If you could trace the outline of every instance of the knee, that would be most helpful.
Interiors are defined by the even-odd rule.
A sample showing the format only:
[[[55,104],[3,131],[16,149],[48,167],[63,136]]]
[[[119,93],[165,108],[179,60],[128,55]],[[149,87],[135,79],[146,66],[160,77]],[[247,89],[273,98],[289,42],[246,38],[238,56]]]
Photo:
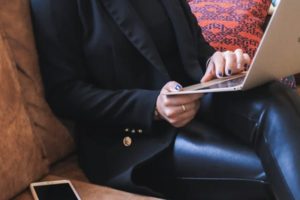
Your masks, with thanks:
[[[275,81],[265,85],[260,88],[261,90],[260,92],[263,97],[265,106],[267,109],[268,113],[272,112],[274,114],[282,114],[284,115],[296,112],[296,113],[300,113],[300,98],[296,90],[294,89],[289,88],[277,81]]]
[[[300,122],[300,99],[298,94],[296,90],[291,89],[285,86],[278,82],[272,82],[259,88],[260,95],[263,100],[263,104],[264,110],[261,115],[257,124],[258,126],[257,135],[264,135],[265,142],[269,140],[274,141],[282,141],[286,134],[291,134],[295,131],[292,130],[299,130]]]
[[[243,106],[238,108],[243,108],[246,119],[252,121],[254,126],[250,135],[250,140],[252,144],[257,145],[260,140],[262,136],[266,141],[271,140],[276,140],[276,138],[283,136],[288,132],[292,132],[291,129],[295,129],[295,125],[296,126],[300,125],[300,98],[296,90],[287,87],[278,81],[274,81],[264,85],[248,91],[243,94],[241,92],[240,96],[244,96],[238,100],[242,101]],[[271,136],[274,139],[270,139]]]

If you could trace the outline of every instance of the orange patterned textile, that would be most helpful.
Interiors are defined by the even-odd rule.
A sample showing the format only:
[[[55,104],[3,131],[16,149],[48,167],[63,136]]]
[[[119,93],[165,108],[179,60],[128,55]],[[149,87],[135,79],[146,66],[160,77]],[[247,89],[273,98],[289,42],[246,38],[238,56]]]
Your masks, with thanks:
[[[262,27],[265,21],[270,4],[270,0],[191,0],[189,3],[195,16],[196,16],[201,27],[205,38],[213,47],[221,51],[228,50],[234,50],[238,48],[242,48],[246,52],[252,57],[253,57],[258,46],[263,33]]]

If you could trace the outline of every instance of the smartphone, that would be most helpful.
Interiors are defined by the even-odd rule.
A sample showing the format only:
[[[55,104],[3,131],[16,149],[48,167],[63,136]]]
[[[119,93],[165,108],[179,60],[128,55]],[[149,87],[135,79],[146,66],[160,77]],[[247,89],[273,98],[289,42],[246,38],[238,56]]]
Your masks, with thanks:
[[[34,200],[81,200],[78,194],[73,186],[69,180],[59,180],[57,181],[50,181],[31,183],[30,185],[30,189],[34,198]]]

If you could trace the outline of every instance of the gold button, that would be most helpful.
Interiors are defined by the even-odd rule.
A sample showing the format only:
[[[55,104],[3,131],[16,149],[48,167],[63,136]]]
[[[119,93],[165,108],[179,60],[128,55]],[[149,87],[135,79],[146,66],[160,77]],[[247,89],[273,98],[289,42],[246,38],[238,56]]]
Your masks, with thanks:
[[[124,129],[125,132],[129,132],[129,129],[127,128]]]
[[[138,133],[143,133],[143,130],[142,129],[138,129]]]
[[[123,145],[126,147],[127,147],[131,146],[132,142],[132,141],[131,137],[127,137],[129,136],[125,137],[124,137],[123,141]]]

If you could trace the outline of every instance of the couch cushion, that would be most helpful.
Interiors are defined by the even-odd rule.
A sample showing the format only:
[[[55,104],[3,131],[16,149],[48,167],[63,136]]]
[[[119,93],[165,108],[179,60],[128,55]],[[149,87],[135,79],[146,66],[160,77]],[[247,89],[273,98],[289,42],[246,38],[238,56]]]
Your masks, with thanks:
[[[0,164],[1,162],[0,173],[1,180],[0,183],[0,199],[8,199],[28,186],[28,183],[38,179],[47,172],[47,160],[43,158],[41,146],[34,136],[29,119],[24,106],[15,66],[12,59],[5,35],[0,25],[0,108]]]
[[[45,151],[50,162],[50,164],[64,157],[72,151],[74,147],[73,141],[67,130],[56,118],[51,111],[44,99],[43,90],[39,69],[37,55],[34,42],[30,15],[29,0],[0,0],[0,21],[3,25],[7,34],[9,44],[12,50],[12,53],[17,64],[18,76],[20,82],[22,94],[25,103],[25,107],[29,115],[31,124],[35,135],[37,135],[41,140]]]
[[[88,178],[86,176],[80,167],[79,168],[78,160],[76,155],[73,155],[63,160],[50,168],[50,170],[49,174],[51,175],[63,177],[70,179],[77,180],[85,182],[89,182]]]
[[[122,200],[126,199],[135,200],[159,200],[156,198],[148,197],[134,194],[117,190],[110,188],[96,185],[79,181],[73,180],[71,180],[72,183],[82,200]],[[15,200],[33,200],[32,196],[28,190],[23,193],[14,199]],[[49,176],[44,179],[44,181],[55,180],[60,180],[65,178],[54,176]]]

